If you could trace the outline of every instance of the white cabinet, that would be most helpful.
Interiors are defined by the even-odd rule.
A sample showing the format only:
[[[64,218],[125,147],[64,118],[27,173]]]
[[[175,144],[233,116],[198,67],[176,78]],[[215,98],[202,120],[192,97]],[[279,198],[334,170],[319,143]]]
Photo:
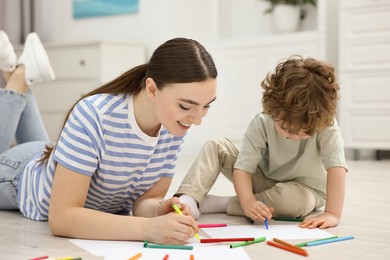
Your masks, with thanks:
[[[132,67],[145,63],[145,49],[141,46],[137,46],[125,43],[103,42],[86,42],[82,43],[62,44],[44,44],[56,76],[55,81],[39,84],[32,86],[32,90],[37,98],[41,113],[50,138],[53,142],[57,140],[65,117],[74,102],[78,100],[81,96],[118,76]]]
[[[390,1],[380,0],[375,1],[369,0],[342,0],[340,6],[339,65],[341,94],[340,111],[340,123],[346,148],[386,150],[390,150],[390,137],[389,133],[390,125],[390,7]]]

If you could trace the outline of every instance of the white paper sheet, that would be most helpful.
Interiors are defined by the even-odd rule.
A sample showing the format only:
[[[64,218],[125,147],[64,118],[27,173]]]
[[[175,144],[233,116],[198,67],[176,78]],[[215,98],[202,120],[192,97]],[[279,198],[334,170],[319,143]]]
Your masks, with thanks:
[[[193,254],[195,259],[209,259],[210,256],[215,255],[220,259],[226,258],[229,259],[251,260],[243,248],[236,248],[232,249],[229,247],[230,243],[222,244],[200,244],[195,238],[196,242],[191,242],[185,245],[190,245],[195,246],[193,250],[162,249],[146,248],[143,247],[143,242],[132,242],[114,241],[92,240],[70,239],[71,242],[92,254],[98,256],[104,256],[106,260],[116,260],[127,259],[139,253],[143,253],[141,259],[163,259],[167,253],[169,256],[169,260],[176,260],[190,259],[190,255]]]
[[[208,228],[203,230],[210,236],[214,238],[235,237],[260,237],[265,236],[268,241],[274,238],[283,239],[318,239],[332,236],[334,235],[324,230],[318,229],[313,229],[301,228],[296,225],[291,225],[270,224],[268,230],[262,225],[249,225],[233,226],[229,226],[225,228]]]
[[[228,246],[234,243],[219,243],[201,244],[193,237],[187,245],[191,245],[195,248],[191,250],[163,249],[143,248],[143,242],[103,241],[105,240],[92,240],[70,239],[71,242],[92,254],[98,256],[104,256],[106,260],[116,260],[127,259],[139,253],[142,253],[142,259],[163,259],[166,254],[169,254],[169,260],[182,259],[189,259],[192,253],[196,259],[209,259],[210,255],[218,256],[218,259],[250,259],[245,250],[241,247],[232,249]],[[285,239],[305,239],[310,240],[323,238],[332,236],[334,235],[324,230],[316,229],[311,229],[301,228],[296,225],[291,225],[270,224],[267,231],[263,225],[245,225],[203,229],[210,237],[215,238],[248,237],[259,237],[264,236],[269,240],[274,238]]]

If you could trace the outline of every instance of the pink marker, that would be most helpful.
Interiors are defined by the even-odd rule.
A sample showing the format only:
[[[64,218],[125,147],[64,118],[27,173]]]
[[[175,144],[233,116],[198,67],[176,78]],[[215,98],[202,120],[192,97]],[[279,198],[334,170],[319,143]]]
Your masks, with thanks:
[[[210,223],[208,224],[198,224],[198,228],[207,228],[222,227],[226,227],[227,225],[228,224],[220,223]]]

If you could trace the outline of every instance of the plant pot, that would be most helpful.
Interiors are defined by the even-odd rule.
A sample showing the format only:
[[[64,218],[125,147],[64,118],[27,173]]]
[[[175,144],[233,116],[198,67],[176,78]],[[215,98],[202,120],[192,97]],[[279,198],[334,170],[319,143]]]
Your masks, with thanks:
[[[274,9],[272,15],[272,17],[274,25],[276,31],[281,33],[297,31],[299,29],[300,21],[300,7],[298,6],[286,5],[277,5]]]

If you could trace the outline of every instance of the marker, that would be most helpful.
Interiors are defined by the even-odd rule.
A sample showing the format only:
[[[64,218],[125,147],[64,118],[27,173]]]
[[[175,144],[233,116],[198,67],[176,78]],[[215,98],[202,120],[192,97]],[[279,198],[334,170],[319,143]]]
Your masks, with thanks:
[[[163,259],[164,260],[168,260],[169,259],[169,255],[167,254],[166,254]]]
[[[204,223],[202,224],[198,224],[198,228],[210,228],[221,227],[225,227],[228,225],[224,223],[212,223],[208,224]]]
[[[64,257],[62,258],[55,258],[55,260],[82,260],[82,258],[80,257],[75,257],[77,258],[71,257]]]
[[[246,216],[245,215],[245,219],[252,224],[255,222],[250,218]]]
[[[239,243],[237,243],[230,245],[230,248],[235,248],[244,246],[253,244],[265,241],[266,239],[266,237],[264,236],[262,237],[256,238],[252,241],[248,241]]]
[[[177,214],[182,215],[183,215],[183,214],[179,207],[174,203],[172,203],[172,206]],[[196,232],[194,235],[199,241],[201,240],[198,234]]]
[[[307,246],[307,243],[312,242],[314,242],[326,240],[336,238],[339,236],[333,236],[331,237],[324,238],[322,239],[314,240],[312,241],[299,243],[294,246],[300,247]]]
[[[279,239],[275,238],[273,238],[273,241],[286,246],[293,248],[304,250],[304,249],[301,248],[289,243]]]
[[[264,223],[267,230],[268,230],[268,220],[269,219],[265,218]],[[262,202],[265,204],[265,203],[263,200]]]
[[[50,257],[46,255],[47,256],[42,256],[30,259],[28,260],[36,260],[47,259]]]
[[[193,246],[174,245],[170,245],[156,244],[149,244],[147,240],[145,240],[144,243],[144,247],[146,248],[150,248],[167,249],[175,249],[188,250],[192,250],[193,248]]]
[[[82,260],[82,258],[80,257],[75,257],[67,256],[69,257],[55,258],[57,260]]]
[[[190,256],[190,260],[195,260],[194,255],[192,253]]]
[[[309,242],[308,241],[307,246],[312,246],[321,245],[323,244],[337,242],[351,239],[355,239],[354,238],[353,236],[346,236],[342,237],[339,237],[331,239],[318,241],[313,242]]]
[[[248,238],[213,238],[201,239],[200,242],[203,243],[210,243],[223,242],[227,242],[244,241],[254,241],[255,238],[251,237],[246,237]]]
[[[268,245],[276,247],[288,251],[305,256],[308,256],[308,254],[306,250],[299,248],[294,248],[277,243],[276,243],[272,241],[267,241],[267,243]]]
[[[142,253],[139,253],[127,259],[130,260],[135,260],[139,259],[142,255]]]
[[[305,219],[301,218],[291,218],[277,217],[273,217],[272,219],[277,221],[281,221],[296,222],[301,222]]]

